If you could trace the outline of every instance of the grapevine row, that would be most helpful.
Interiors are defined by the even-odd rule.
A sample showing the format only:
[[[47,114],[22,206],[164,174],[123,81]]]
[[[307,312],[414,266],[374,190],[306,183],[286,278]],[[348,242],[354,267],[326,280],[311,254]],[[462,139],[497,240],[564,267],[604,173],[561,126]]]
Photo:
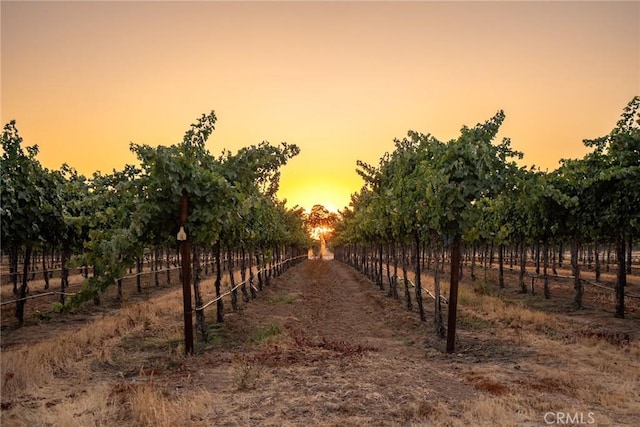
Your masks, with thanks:
[[[303,208],[288,209],[276,196],[279,183],[279,169],[300,152],[298,146],[282,143],[275,147],[266,142],[243,148],[234,154],[224,150],[217,158],[209,152],[204,144],[215,129],[216,115],[212,110],[193,123],[179,144],[155,147],[132,143],[130,147],[139,162],[108,174],[96,172],[89,179],[65,164],[58,170],[48,170],[37,160],[38,146],[24,147],[14,120],[5,125],[2,135],[1,196],[2,250],[9,260],[9,274],[17,300],[15,316],[20,326],[23,320],[33,253],[41,253],[43,270],[47,270],[44,253],[59,254],[61,310],[71,310],[89,299],[100,305],[100,296],[114,283],[121,289],[122,278],[133,268],[137,274],[142,271],[145,255],[153,252],[157,270],[162,264],[162,253],[166,254],[166,263],[175,262],[178,246],[176,235],[182,226],[192,249],[193,289],[196,308],[204,305],[199,283],[203,266],[212,261],[216,268],[216,294],[221,295],[222,258],[232,259],[234,253],[241,253],[242,272],[253,271],[252,266],[280,265],[284,261],[305,254],[311,244]],[[80,290],[71,297],[64,299],[71,268],[81,268],[86,278]],[[220,298],[217,305],[217,320],[223,322],[224,308]],[[186,197],[188,201],[186,220],[182,219],[181,202]],[[204,331],[204,310],[198,310],[198,327]],[[235,309],[238,289],[234,289],[232,300]],[[22,260],[20,272],[18,260]]]
[[[464,126],[458,138],[443,143],[432,135],[409,131],[407,137],[395,141],[395,151],[383,155],[377,167],[358,161],[358,171],[366,183],[352,198],[350,206],[344,210],[333,241],[337,258],[356,266],[382,285],[384,259],[396,271],[399,263],[404,269],[410,262],[416,278],[415,298],[421,318],[425,319],[420,286],[422,260],[427,247],[437,264],[447,252],[450,265],[450,285],[447,351],[454,351],[458,285],[463,251],[474,263],[478,247],[489,246],[498,248],[499,286],[504,287],[504,260],[506,251],[515,248],[519,256],[519,285],[522,292],[528,292],[525,281],[527,248],[536,247],[542,262],[545,297],[549,298],[548,273],[550,252],[556,247],[570,247],[575,307],[581,309],[584,290],[578,262],[579,249],[585,245],[595,248],[596,255],[603,246],[614,245],[617,270],[615,316],[623,318],[625,313],[624,300],[627,273],[631,271],[631,249],[640,232],[640,97],[634,97],[624,110],[620,120],[608,135],[583,142],[593,150],[582,159],[562,161],[559,168],[551,172],[517,166],[516,160],[524,155],[511,149],[511,141],[507,138],[496,144],[495,138],[506,115],[501,111],[487,121],[471,128]],[[439,298],[435,297],[435,325],[439,335],[445,332]],[[389,273],[390,293],[398,292]],[[439,276],[434,294],[439,295]]]

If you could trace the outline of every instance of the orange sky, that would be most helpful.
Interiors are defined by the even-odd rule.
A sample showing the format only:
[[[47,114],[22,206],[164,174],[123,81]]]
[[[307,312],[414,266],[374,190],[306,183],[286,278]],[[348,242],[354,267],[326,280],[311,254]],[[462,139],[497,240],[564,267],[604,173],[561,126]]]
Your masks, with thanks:
[[[48,168],[58,168],[64,161],[88,176],[95,170],[106,172],[136,161],[128,150],[129,141],[154,145],[178,143],[190,124],[202,113],[215,109],[219,124],[208,145],[213,154],[266,140],[276,144],[282,141],[299,145],[303,151],[282,170],[280,197],[309,209],[315,202],[342,209],[362,183],[354,169],[357,158],[375,164],[382,154],[393,149],[393,137],[402,138],[410,128],[446,140],[455,137],[463,124],[471,126],[504,109],[507,117],[500,136],[511,136],[514,148],[525,152],[524,163],[554,170],[561,158],[582,156],[586,152],[581,139],[604,135],[612,129],[626,103],[640,93],[640,2],[174,2],[1,2],[2,124],[14,118],[26,145],[40,145],[39,159]]]

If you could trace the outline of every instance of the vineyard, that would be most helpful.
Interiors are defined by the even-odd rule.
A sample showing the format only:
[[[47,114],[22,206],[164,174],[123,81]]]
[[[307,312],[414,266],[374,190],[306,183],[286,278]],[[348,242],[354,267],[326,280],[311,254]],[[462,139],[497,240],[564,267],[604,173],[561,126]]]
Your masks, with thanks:
[[[632,271],[634,238],[638,238],[640,227],[640,97],[635,97],[626,107],[616,127],[607,136],[583,142],[594,151],[579,160],[564,160],[560,168],[550,173],[517,166],[514,159],[522,158],[522,154],[511,149],[511,141],[507,138],[497,145],[494,140],[505,118],[502,110],[490,119],[471,128],[464,126],[458,139],[442,142],[431,135],[409,131],[407,138],[395,141],[395,152],[384,154],[377,167],[359,161],[359,173],[366,181],[361,191],[353,195],[350,209],[345,210],[334,243],[339,258],[358,268],[382,286],[385,266],[391,287],[390,294],[398,299],[398,264],[412,264],[416,273],[415,298],[422,321],[426,320],[422,300],[421,269],[434,263],[434,271],[439,272],[438,262],[450,261],[447,351],[454,352],[458,286],[462,265],[463,249],[470,262],[472,279],[478,251],[482,253],[483,263],[492,265],[497,251],[498,285],[503,289],[505,253],[509,253],[509,265],[513,266],[515,256],[520,269],[519,284],[522,294],[529,290],[525,279],[528,249],[534,251],[536,274],[542,279],[544,296],[550,299],[549,268],[554,269],[565,260],[564,247],[570,246],[575,309],[582,309],[585,281],[580,276],[579,254],[586,251],[589,265],[595,264],[595,287],[601,278],[602,250],[606,251],[606,269],[611,265],[611,246],[615,248],[616,277],[615,286],[615,316],[624,319],[627,277]],[[436,273],[434,287],[434,320],[436,333],[445,335],[441,306],[440,275]],[[403,276],[407,309],[412,305],[405,271]]]
[[[34,269],[41,267],[40,274],[45,281],[44,290],[49,291],[50,270],[58,270],[60,279],[58,312],[73,310],[85,301],[92,300],[99,306],[101,294],[111,286],[118,286],[118,299],[122,299],[122,280],[135,265],[137,290],[141,292],[140,277],[145,261],[155,272],[155,284],[161,271],[165,270],[170,281],[170,266],[177,267],[177,253],[181,254],[181,272],[188,266],[194,271],[193,286],[196,308],[204,303],[199,285],[201,269],[211,259],[216,268],[217,320],[222,321],[224,313],[221,296],[221,257],[226,256],[231,270],[235,261],[240,263],[242,275],[253,274],[252,264],[259,267],[272,266],[305,253],[310,244],[300,208],[288,209],[275,198],[279,182],[279,168],[300,152],[298,146],[285,144],[275,147],[266,142],[242,149],[235,155],[225,151],[216,159],[205,147],[205,142],[215,129],[216,117],[214,111],[198,119],[185,134],[182,143],[168,147],[131,144],[131,151],[137,155],[140,167],[130,165],[111,174],[95,173],[89,180],[65,164],[59,171],[51,171],[41,166],[37,159],[38,146],[27,147],[25,154],[15,121],[6,125],[3,132],[2,197],[2,240],[7,262],[3,264],[16,295],[15,316],[18,326],[24,323],[29,279],[35,276]],[[80,267],[86,279],[78,290],[69,295],[69,268]],[[206,335],[204,313],[199,309],[196,319],[202,335]],[[245,283],[240,288],[244,299],[256,292]],[[236,308],[239,290],[233,285],[232,304]],[[179,240],[188,242],[188,251],[179,251]],[[185,236],[181,239],[176,237],[180,231]]]
[[[167,147],[130,144],[140,164],[86,178],[67,165],[49,171],[38,162],[38,146],[24,147],[14,121],[3,127],[1,233],[2,425],[464,425],[544,425],[548,414],[586,417],[600,425],[638,425],[640,329],[640,97],[634,97],[609,135],[583,142],[594,150],[582,159],[566,160],[552,173],[518,166],[509,139],[494,141],[506,116],[501,112],[472,128],[464,126],[458,138],[444,143],[431,135],[412,131],[375,165],[357,163],[365,184],[339,216],[315,207],[310,214],[277,198],[280,168],[301,152],[296,145],[263,143],[214,156],[204,146],[217,121],[215,113],[203,114],[186,132],[181,143]],[[332,256],[310,257],[310,248],[320,246],[325,254],[325,242]],[[195,344],[190,328],[195,318]]]

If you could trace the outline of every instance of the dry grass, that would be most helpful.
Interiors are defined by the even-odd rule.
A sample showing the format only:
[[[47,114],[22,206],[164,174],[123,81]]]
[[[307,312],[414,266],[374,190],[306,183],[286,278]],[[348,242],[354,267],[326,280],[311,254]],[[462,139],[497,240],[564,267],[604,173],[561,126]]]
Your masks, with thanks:
[[[64,404],[21,408],[19,414],[14,413],[8,417],[3,417],[3,426],[21,426],[28,427],[36,425],[91,427],[99,427],[116,425],[123,426],[157,426],[166,427],[194,425],[210,425],[210,416],[214,400],[209,392],[201,389],[181,394],[168,394],[165,387],[156,385],[153,379],[141,382],[130,382],[120,381],[110,385],[104,384],[97,386],[89,393],[85,393]]]
[[[140,353],[156,346],[165,346],[164,359],[169,362],[184,358],[181,348],[166,345],[180,339],[181,330],[174,325],[179,324],[180,306],[179,293],[174,292],[159,299],[132,305],[80,327],[30,345],[7,350],[2,352],[2,400],[17,406],[16,411],[2,411],[2,424],[9,426],[58,425],[73,426],[108,426],[115,425],[148,426],[169,426],[190,425],[207,416],[211,399],[205,391],[199,390],[190,395],[177,396],[168,394],[165,386],[156,384],[152,377],[145,377],[143,366],[136,381],[92,381],[96,375],[102,375],[95,367],[135,367]],[[70,379],[80,387],[62,396],[56,385],[68,383]],[[60,396],[57,400],[38,396]],[[145,340],[135,338],[139,335],[147,336]],[[168,324],[167,319],[176,318]]]
[[[326,265],[316,263],[309,268],[312,280],[302,274],[280,290],[277,282],[265,291],[263,298],[216,327],[220,335],[199,354],[189,358],[182,357],[181,300],[179,291],[126,307],[56,336],[2,352],[2,425],[129,426],[290,425],[355,426],[363,425],[416,426],[543,426],[545,412],[593,413],[597,425],[638,425],[638,403],[640,399],[640,340],[625,341],[567,318],[528,308],[487,292],[478,293],[466,285],[460,287],[460,355],[451,357],[424,346],[425,336],[432,337],[431,324],[411,326],[416,313],[409,313],[366,283],[353,283],[334,271],[330,281],[316,283]],[[371,298],[363,296],[361,289],[370,289]],[[428,337],[427,344],[439,341]]]
[[[166,389],[157,387],[151,378],[148,382],[138,383],[122,382],[114,384],[109,393],[109,399],[107,404],[118,409],[114,422],[121,425],[156,426],[167,427],[190,424],[205,421],[210,410],[213,398],[206,390],[201,390],[181,396],[175,396],[167,393]]]
[[[233,368],[234,376],[234,383],[238,391],[254,390],[257,386],[261,376],[264,375],[266,368],[263,364],[258,363],[254,360],[245,356],[242,356],[235,359]]]
[[[505,301],[499,297],[485,294],[479,294],[466,287],[462,287],[459,291],[459,295],[461,310],[468,309],[482,316],[486,320],[505,323],[508,326],[528,327],[540,331],[558,328],[558,321],[556,316],[539,311],[535,311],[514,303],[510,303]]]
[[[464,304],[460,309],[469,316],[473,316],[502,325],[489,332],[499,333],[518,347],[529,349],[533,355],[522,368],[518,364],[518,370],[505,373],[504,363],[489,363],[472,367],[465,379],[477,389],[484,392],[481,398],[466,403],[463,419],[476,425],[524,425],[528,422],[538,426],[544,421],[541,417],[548,412],[593,413],[597,424],[619,424],[638,415],[640,396],[640,342],[620,339],[617,332],[593,332],[591,327],[578,324],[554,315],[530,309],[519,304],[503,301],[500,297],[476,293],[465,287],[461,292]],[[617,414],[617,419],[611,417],[612,412]]]
[[[166,321],[168,314],[177,312],[178,302],[175,297],[167,297],[160,300],[134,304],[83,326],[60,334],[53,338],[42,340],[33,344],[3,351],[1,363],[2,391],[3,399],[13,397],[21,393],[29,392],[31,388],[38,388],[51,382],[55,376],[77,375],[81,381],[88,373],[77,368],[81,360],[91,360],[106,363],[112,363],[113,349],[120,345],[122,338],[134,332],[152,328],[156,325]]]
[[[592,408],[601,407],[624,414],[638,413],[640,398],[640,361],[637,357],[637,353],[640,349],[640,344],[636,342],[629,348],[621,349],[602,340],[596,342],[591,338],[586,338],[580,342],[561,347],[563,351],[553,352],[556,359],[557,367],[540,364],[532,365],[533,372],[537,378],[555,382],[562,393],[584,403],[588,403]],[[550,342],[548,348],[552,348],[553,344],[557,343]]]

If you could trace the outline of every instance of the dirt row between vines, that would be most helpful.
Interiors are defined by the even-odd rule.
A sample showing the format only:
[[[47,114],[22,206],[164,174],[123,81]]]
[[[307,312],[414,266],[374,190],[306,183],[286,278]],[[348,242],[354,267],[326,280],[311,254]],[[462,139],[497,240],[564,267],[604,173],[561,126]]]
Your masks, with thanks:
[[[2,351],[2,402],[1,421],[3,426],[63,425],[68,426],[122,425],[126,426],[297,425],[343,426],[348,425],[519,425],[540,426],[567,416],[597,425],[640,425],[640,342],[591,332],[581,322],[504,302],[501,298],[473,293],[470,285],[462,285],[459,334],[456,355],[444,354],[444,341],[434,336],[431,318],[424,323],[354,270],[336,261],[308,260],[286,272],[237,313],[227,313],[224,324],[214,324],[215,309],[207,312],[210,340],[205,344],[197,343],[195,356],[182,357],[181,292],[172,290],[96,317],[48,338],[42,334],[30,344],[16,344]],[[28,328],[11,332],[28,334]]]

